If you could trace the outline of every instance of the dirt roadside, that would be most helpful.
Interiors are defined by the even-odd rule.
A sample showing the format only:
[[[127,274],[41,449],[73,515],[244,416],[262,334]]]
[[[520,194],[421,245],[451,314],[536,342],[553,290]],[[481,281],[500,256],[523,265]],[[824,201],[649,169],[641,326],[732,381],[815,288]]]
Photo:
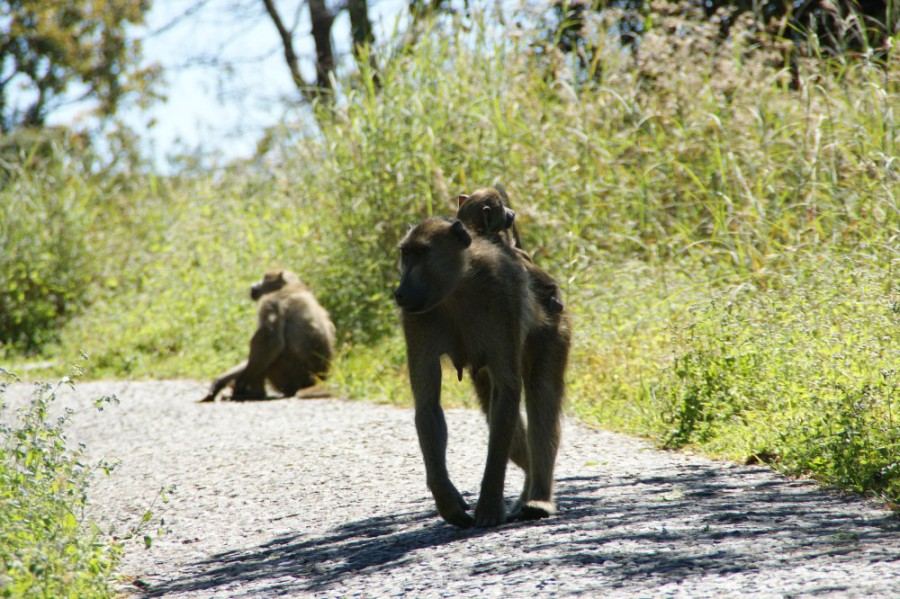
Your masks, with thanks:
[[[556,475],[560,516],[535,523],[512,524],[489,530],[456,530],[437,518],[427,488],[410,410],[336,399],[200,404],[206,384],[192,381],[82,383],[59,395],[58,404],[81,410],[103,395],[116,394],[120,405],[76,413],[69,429],[72,440],[84,443],[91,459],[114,458],[122,461],[109,478],[97,477],[91,491],[98,519],[121,530],[139,519],[161,486],[176,485],[168,503],[154,510],[169,530],[148,549],[130,544],[121,567],[127,594],[144,597],[457,597],[567,597],[572,596],[639,597],[896,597],[900,592],[900,520],[869,502],[828,492],[809,482],[788,480],[763,468],[726,464],[678,453],[658,451],[642,441],[566,422]],[[453,481],[474,505],[486,449],[486,426],[477,412],[448,411],[450,442],[448,461]],[[16,384],[6,394],[11,407],[30,398],[31,385]],[[521,472],[511,467],[506,494],[511,501],[522,483]]]

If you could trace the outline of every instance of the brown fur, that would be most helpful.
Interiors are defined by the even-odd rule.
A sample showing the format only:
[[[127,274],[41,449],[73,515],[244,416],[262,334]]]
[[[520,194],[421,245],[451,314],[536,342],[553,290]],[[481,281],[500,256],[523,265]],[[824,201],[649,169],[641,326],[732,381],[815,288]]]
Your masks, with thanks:
[[[427,482],[443,520],[460,527],[498,525],[508,519],[503,498],[506,464],[510,459],[526,471],[525,487],[508,518],[536,519],[554,514],[553,473],[560,435],[560,414],[564,393],[564,377],[571,336],[567,315],[549,318],[540,307],[513,249],[470,234],[460,221],[432,218],[412,228],[401,243],[402,277],[394,296],[401,311],[411,386],[415,401],[415,420],[426,469]],[[469,371],[489,426],[488,456],[474,518],[465,511],[469,508],[450,480],[446,468],[447,428],[440,402],[441,378],[440,356],[447,354],[457,368]],[[519,411],[520,396],[524,387],[528,424],[526,428]]]
[[[258,327],[251,340],[248,360],[223,373],[214,380],[207,395],[202,401],[213,401],[222,389],[229,385],[233,385],[232,400],[266,399],[266,380],[286,397],[294,395],[299,389],[309,387],[326,376],[334,350],[335,329],[327,312],[294,273],[286,270],[267,271],[262,280],[251,287],[251,298],[259,300]]]
[[[502,188],[487,188],[476,190],[471,196],[460,195],[458,199],[459,205],[456,217],[480,237],[484,237],[498,243],[509,245],[515,248],[522,264],[528,272],[532,285],[540,300],[541,305],[551,314],[559,314],[564,308],[560,288],[555,279],[536,265],[523,247],[515,220],[515,212],[510,208],[508,196]]]

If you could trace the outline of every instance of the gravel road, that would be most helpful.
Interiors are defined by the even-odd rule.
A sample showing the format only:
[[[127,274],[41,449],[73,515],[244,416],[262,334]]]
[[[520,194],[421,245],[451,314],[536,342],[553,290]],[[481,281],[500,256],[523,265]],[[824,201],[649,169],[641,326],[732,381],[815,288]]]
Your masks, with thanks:
[[[85,410],[72,418],[70,438],[85,443],[89,457],[122,460],[109,478],[98,476],[91,490],[97,518],[121,530],[139,519],[162,485],[176,485],[167,503],[154,510],[169,530],[148,548],[130,543],[120,569],[126,594],[139,597],[597,597],[900,597],[900,521],[872,503],[823,490],[810,482],[790,480],[762,468],[716,462],[696,456],[658,451],[643,441],[566,422],[557,472],[559,516],[545,521],[511,524],[488,530],[457,530],[438,519],[427,490],[411,410],[333,399],[201,404],[206,384],[192,381],[78,383],[75,392],[60,393],[59,404],[82,409],[102,395],[115,394],[121,403],[101,411]],[[486,451],[486,426],[478,412],[448,410],[450,437],[448,464],[454,481],[473,506]],[[12,385],[7,397],[13,406],[30,396],[30,385]],[[511,502],[523,482],[519,470],[511,467],[506,496]]]

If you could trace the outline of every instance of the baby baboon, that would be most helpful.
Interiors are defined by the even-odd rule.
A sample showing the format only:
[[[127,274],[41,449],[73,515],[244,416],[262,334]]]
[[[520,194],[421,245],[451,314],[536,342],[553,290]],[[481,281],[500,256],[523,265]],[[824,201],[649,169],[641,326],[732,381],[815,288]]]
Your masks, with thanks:
[[[538,295],[541,304],[551,314],[559,314],[564,307],[559,286],[555,279],[537,266],[523,248],[515,221],[515,213],[509,206],[508,196],[502,188],[486,188],[477,190],[471,195],[459,195],[457,218],[478,235],[499,243],[507,244],[515,248],[522,263],[528,272],[533,287]]]
[[[501,188],[486,188],[477,190],[470,195],[458,195],[458,203],[457,218],[478,235],[502,242],[524,251],[519,234],[517,226],[514,221],[515,213],[510,207],[507,193]]]
[[[258,327],[251,340],[248,360],[225,372],[214,380],[207,395],[202,401],[213,401],[225,386],[233,384],[232,400],[266,399],[265,381],[269,383],[286,397],[292,396],[300,389],[314,385],[317,380],[325,377],[333,355],[335,328],[327,312],[294,273],[286,270],[271,270],[266,272],[262,280],[251,287],[251,299],[259,300]]]
[[[571,336],[567,314],[549,318],[541,308],[513,248],[471,235],[461,221],[431,218],[412,228],[401,242],[402,276],[395,294],[405,334],[410,381],[415,402],[415,422],[425,465],[427,481],[442,519],[458,527],[499,525],[507,519],[503,495],[507,460],[511,460],[526,471],[525,487],[508,518],[537,519],[555,514],[553,475],[560,434],[560,412],[564,394],[564,377]],[[465,511],[469,508],[448,476],[446,465],[447,428],[440,402],[442,372],[439,358],[447,353],[457,369],[468,368],[489,426],[488,455],[474,518]],[[527,429],[518,410],[523,386],[528,423]]]

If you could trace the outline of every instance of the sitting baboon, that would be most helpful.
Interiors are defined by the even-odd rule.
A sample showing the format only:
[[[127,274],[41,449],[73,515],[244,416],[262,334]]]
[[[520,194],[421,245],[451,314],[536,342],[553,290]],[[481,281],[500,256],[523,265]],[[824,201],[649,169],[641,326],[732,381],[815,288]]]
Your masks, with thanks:
[[[327,312],[294,273],[286,270],[271,270],[266,272],[262,280],[251,287],[251,299],[259,300],[258,327],[251,340],[248,360],[223,373],[214,380],[207,395],[202,401],[213,401],[225,386],[233,384],[232,400],[266,399],[266,381],[286,397],[292,396],[299,390],[313,385],[326,376],[334,350],[335,328]]]
[[[509,519],[537,519],[555,514],[553,474],[560,435],[560,414],[564,393],[564,377],[571,337],[567,314],[563,313],[551,318],[543,311],[513,248],[471,235],[460,220],[429,218],[411,229],[400,243],[402,276],[395,294],[405,335],[410,382],[415,402],[415,422],[425,465],[427,483],[442,519],[458,527],[499,525],[507,520],[503,495],[507,460],[511,460],[526,471],[525,485]],[[488,455],[474,518],[465,511],[469,508],[447,474],[446,462],[447,428],[440,402],[442,372],[439,358],[446,353],[458,370],[468,369],[489,426]],[[528,423],[527,429],[518,410],[523,386]]]
[[[510,208],[507,193],[501,188],[487,188],[477,190],[470,195],[459,195],[457,218],[478,235],[514,247],[527,271],[541,303],[550,314],[559,314],[564,309],[559,286],[555,279],[536,265],[523,247],[515,221],[515,212]]]

